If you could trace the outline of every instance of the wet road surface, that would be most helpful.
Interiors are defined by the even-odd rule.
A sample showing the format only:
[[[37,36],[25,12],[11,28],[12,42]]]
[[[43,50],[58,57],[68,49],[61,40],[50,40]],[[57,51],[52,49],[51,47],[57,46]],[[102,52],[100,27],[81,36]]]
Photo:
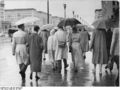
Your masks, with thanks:
[[[45,60],[47,61],[43,61],[42,66],[42,72],[38,75],[40,75],[40,78],[37,82],[35,79],[35,74],[33,74],[33,80],[31,80],[29,79],[30,73],[30,66],[28,66],[26,73],[26,79],[25,83],[22,83],[21,78],[21,77],[18,72],[19,72],[19,68],[17,64],[14,56],[12,56],[12,47],[11,49],[12,44],[10,43],[10,39],[6,38],[7,39],[1,39],[0,37],[0,86],[28,86],[26,87],[32,86],[30,87],[39,86],[114,86],[114,82],[116,78],[117,74],[116,64],[115,66],[114,64],[114,68],[111,74],[108,69],[106,72],[103,65],[103,68],[102,75],[99,75],[99,66],[97,66],[97,70],[96,73],[93,73],[93,64],[91,63],[92,61],[92,53],[90,52],[87,53],[86,56],[87,57],[85,61],[85,65],[84,69],[80,71],[77,73],[73,72],[72,68],[72,64],[71,55],[69,52],[69,56],[68,60],[69,66],[65,72],[63,68],[62,69],[61,74],[56,73],[52,71],[50,63],[48,58]],[[47,55],[45,56],[47,57]]]

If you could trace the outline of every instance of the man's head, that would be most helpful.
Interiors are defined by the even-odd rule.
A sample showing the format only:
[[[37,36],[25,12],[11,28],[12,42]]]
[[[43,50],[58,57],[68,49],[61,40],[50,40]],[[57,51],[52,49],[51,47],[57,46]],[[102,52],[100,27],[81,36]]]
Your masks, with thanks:
[[[37,32],[38,32],[40,28],[38,28],[40,27],[36,25],[35,27],[34,25],[34,31]]]
[[[25,29],[24,24],[20,24],[19,26],[18,24],[18,28],[24,31],[24,27]]]

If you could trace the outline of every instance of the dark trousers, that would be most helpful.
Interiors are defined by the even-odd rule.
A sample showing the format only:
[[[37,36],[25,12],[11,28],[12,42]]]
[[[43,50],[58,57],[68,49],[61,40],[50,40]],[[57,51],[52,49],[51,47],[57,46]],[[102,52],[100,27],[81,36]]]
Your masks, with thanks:
[[[25,73],[28,65],[26,65],[23,63],[21,64],[19,64],[20,72],[19,72],[21,75],[22,79],[25,79]]]

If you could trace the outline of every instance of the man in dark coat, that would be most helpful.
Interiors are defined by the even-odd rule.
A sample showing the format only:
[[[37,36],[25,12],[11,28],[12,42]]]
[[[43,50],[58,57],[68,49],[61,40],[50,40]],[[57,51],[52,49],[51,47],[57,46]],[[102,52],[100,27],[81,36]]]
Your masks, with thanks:
[[[31,72],[30,79],[32,79],[32,73],[35,72],[36,72],[36,80],[39,79],[38,74],[37,76],[38,72],[41,72],[42,58],[43,47],[43,43],[42,39],[38,34],[39,26],[35,26],[34,29],[34,30],[29,39],[29,50],[30,60]]]

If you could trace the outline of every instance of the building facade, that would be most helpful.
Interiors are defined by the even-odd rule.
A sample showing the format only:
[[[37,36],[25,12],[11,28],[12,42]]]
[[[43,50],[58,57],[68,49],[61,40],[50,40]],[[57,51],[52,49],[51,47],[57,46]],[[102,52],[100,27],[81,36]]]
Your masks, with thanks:
[[[6,9],[5,12],[5,21],[7,22],[11,22],[11,26],[15,24],[15,22],[23,18],[32,16],[35,17],[39,18],[40,20],[34,23],[35,24],[41,26],[47,24],[47,13],[42,11],[37,11],[36,9],[32,8],[27,8],[25,9]],[[61,17],[56,17],[58,16],[55,17],[50,14],[49,15],[49,23],[55,25],[56,26],[61,19]]]
[[[56,26],[57,26],[59,22],[63,19],[62,17],[54,16],[52,16],[52,24]]]
[[[115,1],[103,1],[101,2],[102,4],[103,16],[106,20],[107,18],[108,28],[118,26],[119,22],[119,2],[114,0]]]
[[[2,27],[3,25],[2,24],[4,20],[4,0],[0,0],[0,33],[2,31]]]

